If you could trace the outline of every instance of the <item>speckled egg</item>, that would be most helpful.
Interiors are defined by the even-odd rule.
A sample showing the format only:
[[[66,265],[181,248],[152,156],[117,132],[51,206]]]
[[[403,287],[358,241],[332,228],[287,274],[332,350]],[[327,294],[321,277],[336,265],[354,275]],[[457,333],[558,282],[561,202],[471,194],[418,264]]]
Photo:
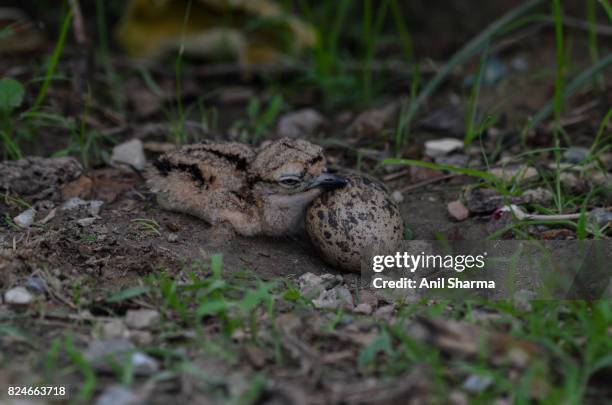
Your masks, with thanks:
[[[361,257],[365,254],[376,254],[378,249],[382,252],[391,249],[395,249],[403,238],[403,222],[398,209],[385,187],[379,182],[370,178],[351,174],[347,175],[348,183],[345,187],[324,193],[314,201],[307,210],[306,221],[306,229],[311,240],[326,262],[335,267],[354,272],[360,272]]]

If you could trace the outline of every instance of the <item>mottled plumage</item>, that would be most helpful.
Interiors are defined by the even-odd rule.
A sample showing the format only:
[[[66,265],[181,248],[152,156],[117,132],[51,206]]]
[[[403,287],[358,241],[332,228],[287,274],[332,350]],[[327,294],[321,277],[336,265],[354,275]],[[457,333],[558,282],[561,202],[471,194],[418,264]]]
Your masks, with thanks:
[[[193,215],[213,224],[228,222],[238,234],[248,236],[259,235],[282,236],[297,232],[302,227],[306,206],[325,190],[344,186],[344,178],[326,173],[326,163],[322,148],[306,141],[283,138],[266,145],[257,153],[247,145],[236,143],[205,143],[186,146],[175,151],[164,154],[154,164],[155,168],[148,174],[148,182],[152,190],[157,194],[159,203],[164,209]]]

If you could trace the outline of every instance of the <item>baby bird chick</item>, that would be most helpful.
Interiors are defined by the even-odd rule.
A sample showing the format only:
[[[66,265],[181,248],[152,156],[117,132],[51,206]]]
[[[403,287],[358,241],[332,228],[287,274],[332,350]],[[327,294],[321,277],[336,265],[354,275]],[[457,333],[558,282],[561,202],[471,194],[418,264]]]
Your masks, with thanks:
[[[148,182],[163,209],[194,215],[212,224],[229,223],[238,234],[246,236],[262,235],[283,236],[295,233],[303,227],[306,208],[317,197],[327,190],[343,187],[347,179],[326,172],[326,162],[322,148],[303,140],[283,138],[264,147],[256,154],[248,145],[236,143],[205,143],[186,146],[178,150],[164,154],[154,163],[155,169],[150,172]]]

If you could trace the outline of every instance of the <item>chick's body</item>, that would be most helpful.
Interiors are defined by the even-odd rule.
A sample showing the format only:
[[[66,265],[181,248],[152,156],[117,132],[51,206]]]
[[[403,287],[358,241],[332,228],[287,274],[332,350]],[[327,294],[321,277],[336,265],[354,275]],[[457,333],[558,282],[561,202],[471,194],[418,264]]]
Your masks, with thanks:
[[[403,238],[403,222],[398,209],[382,184],[365,176],[349,175],[347,186],[324,194],[315,199],[307,211],[306,222],[306,229],[315,246],[320,252],[324,259],[330,264],[348,271],[360,272],[361,256],[372,254],[381,254],[390,250],[396,249]]]
[[[325,159],[320,147],[302,140],[283,139],[268,144],[257,153],[247,145],[236,143],[217,143],[189,145],[161,156],[155,164],[156,170],[150,173],[148,183],[157,194],[159,203],[165,209],[194,215],[212,224],[227,222],[239,234],[246,236],[260,235],[281,236],[292,234],[301,229],[307,205],[327,188],[339,187],[345,184],[344,179],[325,173]]]

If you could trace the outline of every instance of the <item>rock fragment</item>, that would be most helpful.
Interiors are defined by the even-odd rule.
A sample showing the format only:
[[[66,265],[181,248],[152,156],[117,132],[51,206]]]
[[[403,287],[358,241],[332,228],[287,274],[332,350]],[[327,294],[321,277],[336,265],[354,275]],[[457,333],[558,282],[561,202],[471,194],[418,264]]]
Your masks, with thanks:
[[[308,272],[299,277],[298,284],[299,288],[302,295],[307,298],[310,299],[318,297],[321,293],[342,283],[342,278],[339,276],[335,276],[330,274],[318,275]]]
[[[126,167],[135,169],[140,171],[144,169],[146,163],[146,159],[142,142],[138,139],[134,139],[115,146],[113,149],[111,159],[111,165],[118,168],[124,168]]]
[[[522,165],[509,167],[496,168],[490,169],[490,173],[496,177],[508,182],[513,181],[524,183],[537,180],[539,177],[538,171],[534,168],[530,166]]]
[[[569,163],[578,164],[587,159],[590,153],[590,149],[584,147],[580,147],[572,146],[567,149],[563,154],[563,160]]]
[[[22,306],[29,305],[33,301],[34,297],[26,288],[20,286],[11,289],[4,293],[4,302],[10,305]]]
[[[120,319],[113,319],[108,322],[104,323],[101,328],[101,334],[104,339],[121,339],[125,338],[129,336],[129,332],[124,322]]]
[[[402,193],[399,191],[397,190],[392,192],[391,196],[395,202],[399,204],[403,202],[404,201],[404,197]]]
[[[314,307],[320,309],[338,309],[342,308],[350,310],[354,308],[354,302],[350,292],[345,285],[335,287],[320,294],[317,299],[312,300]]]
[[[61,206],[61,210],[64,210],[69,211],[88,204],[87,201],[84,200],[78,197],[73,197],[67,201]]]
[[[84,356],[98,372],[113,372],[112,364],[124,364],[128,361],[132,361],[132,366],[135,374],[139,376],[147,376],[153,374],[158,371],[160,367],[158,362],[150,356],[136,350],[134,346],[129,340],[123,339],[107,339],[103,340],[95,340],[91,342],[85,351]]]
[[[30,208],[28,209],[17,216],[13,218],[13,222],[18,226],[23,229],[28,228],[33,224],[36,213],[36,211],[34,208]]]
[[[537,204],[545,206],[549,204],[553,201],[554,197],[553,193],[549,190],[541,187],[537,187],[539,188],[530,189],[526,191],[520,196],[513,200],[514,203],[521,204]]]
[[[454,138],[445,138],[441,139],[433,140],[425,142],[425,149],[424,153],[428,156],[434,158],[446,156],[458,150],[460,150],[464,147],[464,143],[458,139]]]
[[[458,221],[463,221],[469,217],[469,211],[465,205],[461,201],[458,200],[451,202],[447,205],[448,212],[451,217],[452,218]]]
[[[137,329],[147,329],[152,328],[158,325],[160,320],[160,314],[158,311],[149,309],[140,309],[136,310],[128,310],[126,316],[125,321],[126,325],[130,328]]]
[[[90,226],[95,222],[96,218],[94,217],[87,217],[89,218],[85,218],[79,219],[76,221],[78,225],[84,228]]]
[[[112,386],[105,388],[96,400],[95,405],[140,405],[143,403],[142,398],[129,389],[122,385],[112,385]]]
[[[494,381],[491,376],[471,374],[464,382],[463,387],[468,392],[478,393],[482,392],[488,388]]]
[[[300,138],[307,138],[314,135],[325,125],[326,121],[324,117],[317,111],[311,108],[307,108],[289,113],[281,117],[277,126],[277,134],[279,137]]]
[[[381,131],[392,123],[397,114],[398,108],[398,103],[392,103],[385,106],[368,110],[363,112],[357,116],[349,128],[349,133],[358,136],[374,136],[380,134]]]
[[[355,307],[353,311],[356,313],[360,313],[362,314],[369,315],[372,313],[373,309],[369,304],[365,303],[361,303]]]

